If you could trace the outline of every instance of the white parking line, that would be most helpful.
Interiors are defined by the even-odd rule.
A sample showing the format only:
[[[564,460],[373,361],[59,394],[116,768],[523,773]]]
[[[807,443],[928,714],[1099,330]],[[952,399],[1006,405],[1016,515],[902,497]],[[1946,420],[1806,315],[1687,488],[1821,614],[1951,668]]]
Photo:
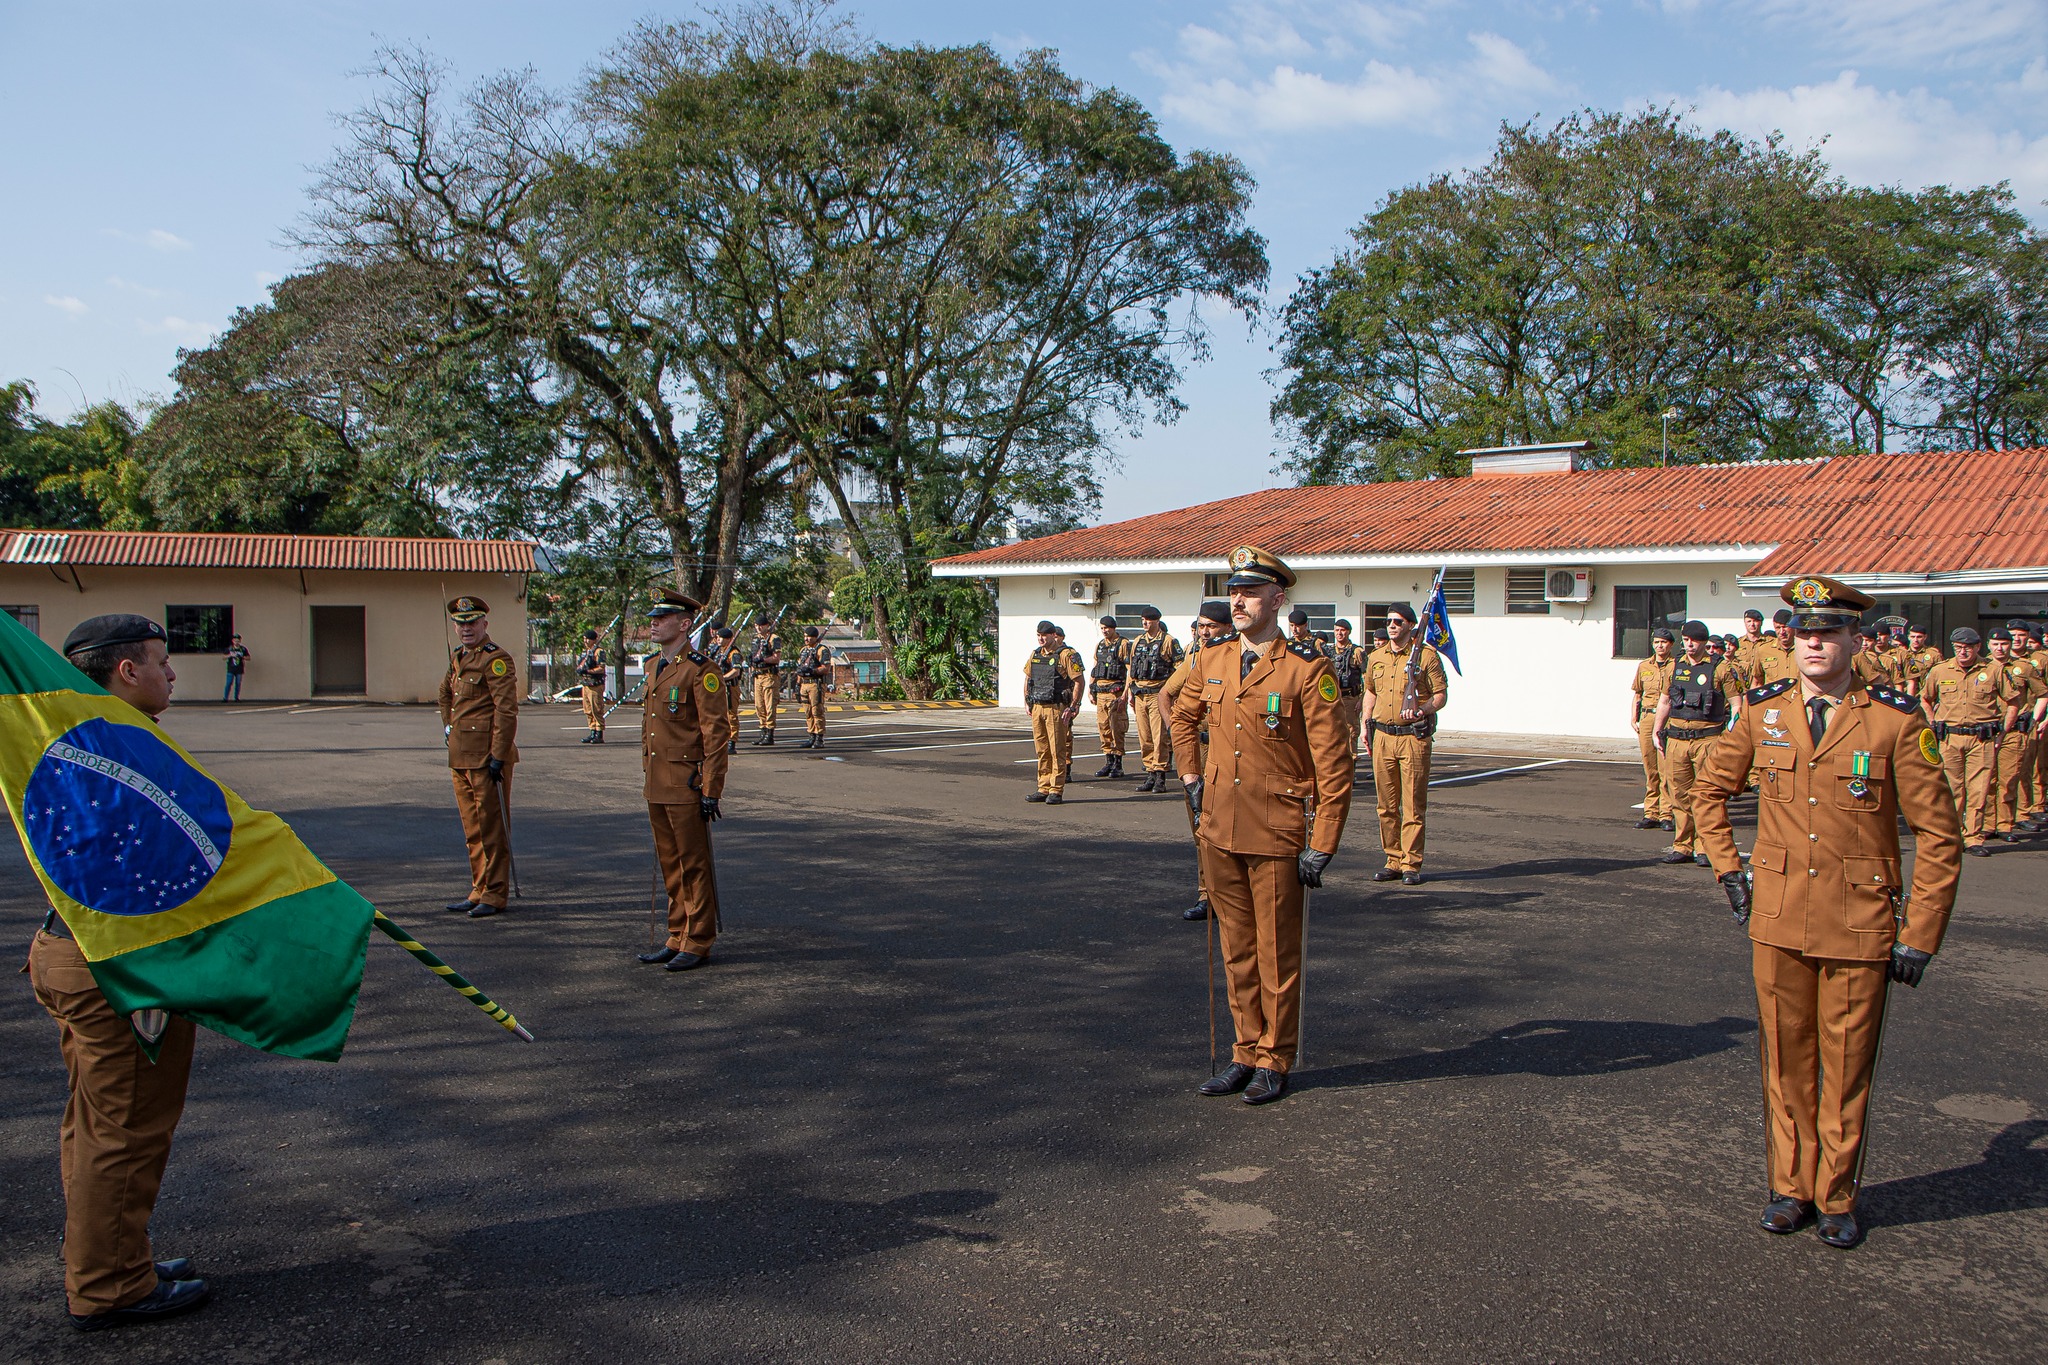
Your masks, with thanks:
[[[981,747],[990,745],[1024,743],[1033,743],[1033,736],[1026,735],[1008,739],[951,743],[932,745],[904,746],[878,749],[867,751],[874,754],[881,754],[962,747]]]
[[[1574,760],[1559,759],[1538,762],[1511,767],[1495,769],[1476,773],[1460,774],[1432,781],[1427,785],[1434,787],[1472,781],[1493,776],[1545,768],[1566,764]]]
[[[288,711],[295,709],[296,704],[287,704],[225,711],[221,714],[230,715],[240,715],[264,713],[284,710]]]

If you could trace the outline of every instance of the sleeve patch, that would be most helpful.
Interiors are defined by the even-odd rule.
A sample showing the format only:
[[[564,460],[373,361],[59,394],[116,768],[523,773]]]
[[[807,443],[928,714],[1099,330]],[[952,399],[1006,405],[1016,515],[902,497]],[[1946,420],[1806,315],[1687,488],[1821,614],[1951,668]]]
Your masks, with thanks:
[[[1324,701],[1334,703],[1338,698],[1338,686],[1333,677],[1326,674],[1319,680],[1318,691]]]
[[[1921,729],[1918,738],[1918,742],[1921,753],[1930,764],[1937,767],[1941,766],[1941,756],[1938,741],[1931,729]]]
[[[720,690],[721,682],[719,674],[715,672],[706,672],[703,676],[703,685],[705,690],[710,693],[716,693]]]
[[[506,659],[500,658],[493,660],[490,666],[490,672],[495,677],[501,677],[508,673],[510,667]]]

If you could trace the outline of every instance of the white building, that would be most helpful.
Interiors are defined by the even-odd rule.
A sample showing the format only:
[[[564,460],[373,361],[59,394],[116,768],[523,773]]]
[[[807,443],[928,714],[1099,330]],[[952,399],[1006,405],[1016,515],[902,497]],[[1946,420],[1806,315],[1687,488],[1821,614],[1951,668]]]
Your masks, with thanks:
[[[1155,606],[1184,645],[1198,604],[1221,594],[1229,551],[1247,543],[1277,552],[1300,576],[1289,596],[1322,632],[1340,616],[1364,639],[1394,601],[1422,607],[1438,569],[1444,568],[1463,673],[1452,675],[1444,727],[1457,731],[1629,738],[1629,684],[1653,625],[1701,619],[1717,634],[1740,634],[1743,609],[1756,606],[1768,620],[1787,579],[1819,572],[1859,586],[1879,600],[1869,617],[1903,615],[1942,641],[1960,624],[1986,629],[2013,616],[2048,619],[2048,449],[1851,456],[1811,461],[1610,470],[1574,469],[1574,445],[1475,453],[1471,478],[1278,489],[937,560],[935,575],[991,579],[999,596],[1000,703],[1021,706],[1024,668],[1039,619],[1055,620],[1087,661],[1106,613],[1134,631],[1141,607]]]

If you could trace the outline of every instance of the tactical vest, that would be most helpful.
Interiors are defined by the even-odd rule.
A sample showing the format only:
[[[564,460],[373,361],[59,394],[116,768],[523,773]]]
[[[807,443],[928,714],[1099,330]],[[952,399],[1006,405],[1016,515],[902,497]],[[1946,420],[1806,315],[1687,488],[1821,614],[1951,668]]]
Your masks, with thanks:
[[[1359,695],[1362,690],[1363,670],[1359,663],[1359,652],[1357,646],[1353,645],[1336,650],[1332,657],[1333,668],[1340,690],[1347,695]]]
[[[1119,684],[1125,680],[1129,670],[1122,656],[1122,640],[1100,641],[1095,648],[1095,665],[1090,677],[1097,682]]]
[[[768,655],[779,651],[779,641],[774,635],[764,638],[756,637],[748,656],[748,664],[757,670],[769,667],[765,662]]]
[[[1725,723],[1729,717],[1729,709],[1725,695],[1714,684],[1714,675],[1718,666],[1709,659],[1696,664],[1680,659],[1675,667],[1668,694],[1671,700],[1669,719],[1690,724]]]
[[[1035,650],[1029,661],[1025,698],[1028,704],[1065,704],[1070,700],[1071,680],[1060,666],[1060,655],[1046,656]]]
[[[1170,637],[1163,634],[1156,641],[1142,635],[1133,640],[1130,673],[1133,681],[1143,683],[1162,683],[1170,677],[1172,668],[1166,657],[1165,648]]]
[[[796,667],[796,673],[802,679],[816,681],[820,675],[820,659],[821,649],[807,646],[800,654]]]

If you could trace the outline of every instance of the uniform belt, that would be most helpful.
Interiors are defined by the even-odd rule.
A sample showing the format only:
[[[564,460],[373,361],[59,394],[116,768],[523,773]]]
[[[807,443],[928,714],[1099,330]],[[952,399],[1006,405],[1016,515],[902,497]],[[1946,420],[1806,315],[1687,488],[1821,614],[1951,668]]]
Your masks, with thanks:
[[[1146,695],[1155,695],[1163,689],[1163,682],[1146,683],[1142,682],[1133,682],[1131,685],[1134,692]]]
[[[1344,696],[1353,697],[1362,696],[1362,685],[1355,687],[1344,687],[1340,686],[1340,694]]]
[[[1399,736],[1416,736],[1427,737],[1430,732],[1429,722],[1425,721],[1408,724],[1392,724],[1373,721],[1370,728],[1377,733]]]
[[[1663,738],[1694,739],[1709,737],[1723,733],[1724,727],[1716,725],[1706,726],[1667,725],[1663,732]]]
[[[1945,740],[1950,737],[1963,737],[1981,740],[1990,740],[1998,738],[2003,732],[2003,727],[1997,723],[1964,724],[1960,723],[1938,722],[1934,727],[1938,738]]]
[[[53,908],[47,911],[42,927],[43,932],[57,938],[69,940],[74,937],[67,925]]]

